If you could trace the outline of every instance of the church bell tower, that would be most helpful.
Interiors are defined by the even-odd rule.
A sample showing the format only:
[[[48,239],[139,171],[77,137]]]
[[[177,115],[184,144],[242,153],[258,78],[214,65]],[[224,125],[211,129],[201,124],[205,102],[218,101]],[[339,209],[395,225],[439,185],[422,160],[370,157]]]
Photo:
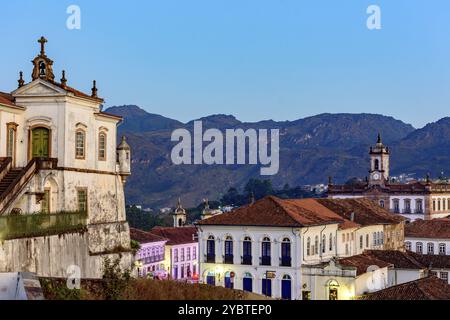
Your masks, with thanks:
[[[40,43],[41,49],[40,53],[32,62],[34,66],[32,74],[32,80],[41,79],[53,82],[55,77],[53,73],[53,61],[46,56],[45,51],[45,45],[48,41],[43,36],[37,41]]]
[[[184,208],[182,207],[181,203],[181,199],[178,199],[177,207],[176,208],[173,214],[174,226],[175,228],[184,227],[186,224],[186,212]]]
[[[369,180],[369,185],[384,185],[385,182],[389,180],[389,148],[383,145],[380,133],[378,135],[377,142],[375,146],[370,148],[370,159],[371,165],[370,163]]]

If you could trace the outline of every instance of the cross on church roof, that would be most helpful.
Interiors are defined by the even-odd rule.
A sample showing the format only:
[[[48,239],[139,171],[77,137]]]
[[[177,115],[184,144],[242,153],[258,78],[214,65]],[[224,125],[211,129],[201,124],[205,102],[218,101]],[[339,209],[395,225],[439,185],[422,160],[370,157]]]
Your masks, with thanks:
[[[46,38],[42,36],[38,41],[39,44],[40,42],[41,48],[41,55],[45,55],[45,43],[47,43],[48,42]]]

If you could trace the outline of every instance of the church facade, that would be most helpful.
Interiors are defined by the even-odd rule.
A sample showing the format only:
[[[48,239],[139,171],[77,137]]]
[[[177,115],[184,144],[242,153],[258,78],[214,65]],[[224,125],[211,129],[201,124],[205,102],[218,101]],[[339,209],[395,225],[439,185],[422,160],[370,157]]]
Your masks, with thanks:
[[[377,202],[380,206],[388,209],[394,213],[400,214],[408,218],[414,219],[418,218],[423,219],[430,219],[446,217],[450,215],[450,184],[442,181],[433,181],[428,177],[423,181],[416,181],[412,183],[397,183],[390,178],[390,149],[382,143],[380,134],[376,145],[370,148],[370,165],[369,176],[365,182],[349,185],[334,185],[330,179],[328,190],[328,197],[335,199],[358,198],[368,198]]]
[[[79,266],[83,277],[101,277],[101,264],[104,257],[120,257],[124,266],[131,265],[130,237],[125,215],[124,185],[130,173],[130,148],[124,138],[117,147],[117,127],[122,118],[101,111],[103,100],[96,95],[98,91],[94,80],[91,94],[87,94],[70,87],[63,70],[60,81],[56,81],[53,69],[53,62],[45,53],[46,38],[39,39],[41,51],[33,61],[33,69],[30,82],[26,82],[21,71],[17,89],[10,93],[0,93],[0,238],[4,240],[0,246],[0,271],[32,271],[44,276],[66,276],[66,269],[71,265]],[[22,221],[19,229],[17,222]]]

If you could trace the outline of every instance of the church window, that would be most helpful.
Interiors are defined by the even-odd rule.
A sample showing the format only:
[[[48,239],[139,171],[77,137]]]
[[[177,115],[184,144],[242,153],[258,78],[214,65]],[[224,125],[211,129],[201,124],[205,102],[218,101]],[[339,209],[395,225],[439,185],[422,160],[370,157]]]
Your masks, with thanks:
[[[7,157],[11,157],[13,160],[13,162],[15,158],[16,138],[16,129],[17,125],[15,124],[8,124],[7,127],[7,143],[6,147],[7,153],[6,151]]]
[[[76,158],[79,159],[84,159],[85,157],[85,132],[82,130],[80,129],[76,131]]]
[[[77,190],[78,206],[78,211],[82,213],[86,213],[88,208],[87,197],[87,189],[81,188]]]
[[[102,132],[100,132],[99,135],[99,142],[98,159],[101,161],[105,161],[106,159],[106,145],[107,137],[106,133]]]
[[[378,171],[380,166],[379,165],[379,160],[377,159],[375,159],[374,164],[374,170]]]

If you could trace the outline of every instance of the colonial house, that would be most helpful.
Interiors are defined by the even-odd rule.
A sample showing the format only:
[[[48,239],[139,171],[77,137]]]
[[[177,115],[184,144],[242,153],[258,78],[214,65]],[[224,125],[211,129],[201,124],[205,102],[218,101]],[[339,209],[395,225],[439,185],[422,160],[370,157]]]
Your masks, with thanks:
[[[369,175],[365,182],[347,185],[337,185],[333,184],[331,178],[328,187],[328,197],[333,199],[360,198],[364,197],[379,203],[379,205],[413,220],[417,218],[426,219],[430,219],[446,217],[450,215],[450,184],[442,181],[433,181],[427,176],[426,181],[417,181],[413,183],[398,183],[391,179],[390,174],[390,151],[388,147],[383,144],[380,136],[378,136],[378,140],[375,146],[370,148],[370,166]]]
[[[399,300],[403,301],[408,300],[450,300],[450,285],[441,280],[432,276],[415,280],[395,286],[366,295],[361,298],[363,300]]]
[[[138,242],[140,246],[140,248],[136,254],[135,259],[138,275],[142,277],[149,277],[160,279],[166,279],[168,275],[164,265],[165,257],[165,244],[167,243],[168,239],[161,237],[157,235],[134,228],[130,228],[130,233],[131,239]]]
[[[435,219],[433,220],[417,220],[405,226],[405,249],[421,254],[429,254],[450,255],[450,219]]]
[[[165,248],[165,259],[164,261],[165,269],[168,273],[170,278],[174,280],[179,280],[195,282],[198,280],[199,265],[198,264],[198,255],[199,249],[197,235],[197,231],[195,227],[185,226],[187,227],[156,227],[151,230],[152,234],[168,239]]]
[[[417,254],[410,251],[386,250],[368,250],[363,253],[369,257],[383,261],[391,265],[389,269],[388,286],[393,286],[426,277],[432,275],[436,276],[447,282],[450,282],[448,277],[450,270],[450,256],[440,255]]]
[[[70,87],[64,70],[58,83],[55,78],[52,61],[45,53],[46,38],[39,39],[40,52],[33,61],[31,81],[27,82],[21,71],[17,89],[9,93],[0,93],[0,239],[0,272],[30,271],[42,276],[53,276],[66,277],[68,266],[80,267],[81,276],[92,278],[101,277],[101,266],[104,257],[120,258],[124,266],[130,266],[131,260],[129,228],[125,216],[124,184],[130,172],[130,148],[123,138],[117,149],[117,127],[122,118],[102,111],[103,98],[99,98],[95,80],[90,95]]]
[[[315,265],[338,258],[348,257],[368,249],[403,248],[403,220],[365,199],[342,200],[320,199],[284,200],[271,196],[230,212],[208,218],[197,223],[199,239],[200,257],[200,280],[211,285],[217,285],[244,290],[282,299],[304,299],[315,294],[305,281],[311,275],[310,268],[304,276],[304,266]]]

